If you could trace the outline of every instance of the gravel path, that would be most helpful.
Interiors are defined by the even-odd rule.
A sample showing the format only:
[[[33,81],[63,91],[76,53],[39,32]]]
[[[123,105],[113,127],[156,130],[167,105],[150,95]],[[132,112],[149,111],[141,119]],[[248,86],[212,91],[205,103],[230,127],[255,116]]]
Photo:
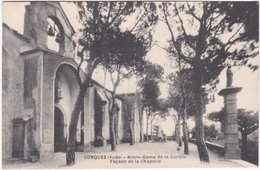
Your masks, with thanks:
[[[52,153],[41,157],[41,161],[34,163],[26,162],[21,160],[11,159],[3,160],[3,168],[14,169],[34,169],[38,168],[43,169],[53,169],[60,168],[64,169],[71,168],[75,169],[80,168],[181,168],[183,167],[188,168],[211,167],[216,167],[220,168],[225,167],[243,167],[243,166],[233,161],[227,160],[214,153],[210,151],[209,152],[211,162],[210,164],[200,163],[197,152],[197,149],[195,145],[190,143],[189,145],[190,149],[190,155],[184,155],[183,150],[177,151],[176,146],[176,142],[172,141],[165,142],[149,142],[136,144],[132,146],[128,144],[121,144],[117,146],[117,152],[111,152],[109,146],[94,148],[89,152],[76,152],[76,165],[68,167],[65,164],[65,153]]]

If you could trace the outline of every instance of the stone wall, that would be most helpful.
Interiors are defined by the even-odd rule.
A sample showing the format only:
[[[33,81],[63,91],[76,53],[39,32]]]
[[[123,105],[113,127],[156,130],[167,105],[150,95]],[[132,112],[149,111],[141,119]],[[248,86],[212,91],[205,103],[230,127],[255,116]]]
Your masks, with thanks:
[[[123,106],[123,102],[122,99],[116,99],[116,103],[117,103],[120,109],[119,110],[118,117],[117,122],[118,120],[118,136],[120,141],[122,141],[123,137],[123,125],[122,118],[123,114],[122,116],[123,111],[123,107],[121,106]]]
[[[48,107],[53,105],[52,101],[47,99],[53,96],[53,80],[57,65],[54,65],[67,60],[59,56],[58,60],[54,57],[49,60],[48,57],[41,52],[34,50],[38,47],[47,48],[47,18],[51,16],[57,17],[64,30],[64,47],[60,54],[73,58],[74,56],[74,50],[71,38],[74,33],[74,31],[67,19],[59,3],[53,2],[32,2],[26,8],[24,30],[24,35],[20,34],[3,23],[3,76],[3,87],[2,118],[3,122],[2,129],[3,136],[2,140],[3,152],[3,158],[11,157],[12,151],[12,134],[13,130],[12,125],[12,120],[18,118],[26,119],[33,118],[33,121],[29,121],[33,130],[34,139],[38,149],[39,149],[40,145],[50,144],[47,150],[52,150],[52,143],[53,131],[52,126],[49,126],[48,119],[48,115],[53,116],[52,112],[54,107]],[[41,115],[46,113],[47,120],[42,122]],[[43,125],[44,132],[40,131]],[[47,65],[51,62],[50,66]],[[49,69],[51,67],[54,69]]]
[[[138,100],[135,100],[134,106],[135,108],[134,124],[135,136],[135,142],[140,142],[140,127],[141,129],[140,122],[139,112],[140,108],[140,102],[139,104]]]
[[[24,61],[20,56],[20,52],[24,50],[33,48],[33,45],[30,45],[29,40],[15,31],[8,27],[7,25],[3,24],[2,30],[3,32],[2,37],[3,35],[2,54],[2,78],[3,82],[2,87],[2,154],[3,158],[11,157],[12,151],[12,119],[16,118],[21,117],[23,110],[24,78]]]
[[[92,87],[90,88],[88,88],[87,91],[85,98],[84,105],[84,135],[84,151],[88,151],[91,147],[92,144],[94,140],[94,88]]]

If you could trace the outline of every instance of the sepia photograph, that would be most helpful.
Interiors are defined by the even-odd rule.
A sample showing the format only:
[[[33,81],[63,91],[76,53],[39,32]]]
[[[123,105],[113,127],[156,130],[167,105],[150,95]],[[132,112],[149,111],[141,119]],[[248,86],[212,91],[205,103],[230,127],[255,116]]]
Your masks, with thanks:
[[[258,168],[259,162],[259,1],[105,1],[2,1],[2,132],[2,169],[84,169],[171,168]]]

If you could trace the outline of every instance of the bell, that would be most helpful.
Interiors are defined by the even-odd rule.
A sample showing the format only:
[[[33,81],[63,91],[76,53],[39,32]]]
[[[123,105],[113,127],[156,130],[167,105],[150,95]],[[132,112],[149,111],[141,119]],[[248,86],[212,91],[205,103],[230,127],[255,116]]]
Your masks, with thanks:
[[[62,40],[61,35],[59,32],[56,36],[55,42],[56,41],[57,43],[61,43]]]
[[[54,36],[54,34],[55,36],[54,31],[52,27],[49,27],[48,32],[47,32],[49,36]]]

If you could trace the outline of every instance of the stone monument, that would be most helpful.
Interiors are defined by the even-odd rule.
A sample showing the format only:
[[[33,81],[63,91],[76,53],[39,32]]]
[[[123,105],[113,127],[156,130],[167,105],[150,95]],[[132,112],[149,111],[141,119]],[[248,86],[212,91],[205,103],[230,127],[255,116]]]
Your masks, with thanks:
[[[233,74],[231,70],[231,67],[229,66],[226,73],[227,79],[227,81],[226,88],[222,89],[218,94],[224,97],[224,101],[225,119],[224,129],[225,139],[225,153],[224,155],[226,159],[241,159],[241,153],[239,145],[238,130],[238,125],[237,114],[238,116],[237,109],[237,101],[236,94],[241,91],[242,87],[234,87],[232,86],[233,80]]]

